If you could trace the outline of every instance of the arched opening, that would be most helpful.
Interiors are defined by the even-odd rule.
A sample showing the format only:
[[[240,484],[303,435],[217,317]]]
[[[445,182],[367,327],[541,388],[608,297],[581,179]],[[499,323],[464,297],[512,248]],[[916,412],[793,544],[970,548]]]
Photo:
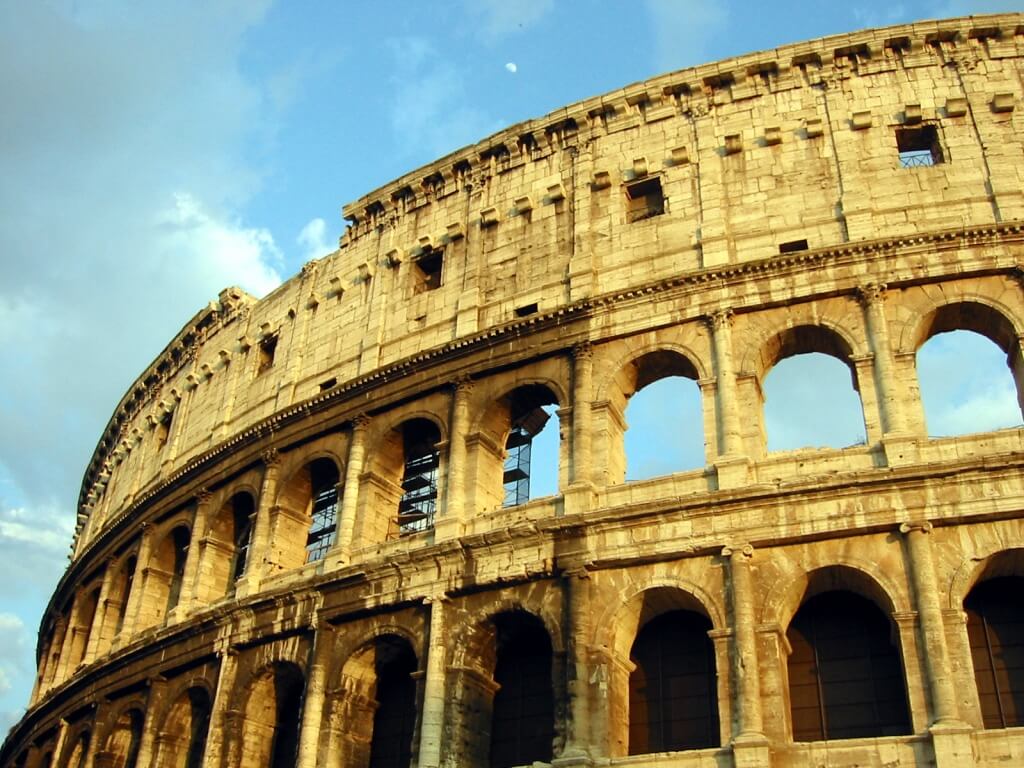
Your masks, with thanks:
[[[326,556],[335,539],[339,498],[339,468],[331,458],[321,457],[309,462],[290,477],[278,498],[278,509],[274,517],[271,561],[283,570],[296,568],[308,562],[314,562]]]
[[[182,693],[175,701],[168,713],[160,737],[156,765],[162,768],[169,768],[181,766],[185,768],[201,768],[205,749],[211,711],[211,704],[209,695],[205,689],[199,686],[193,686]]]
[[[123,629],[133,585],[137,563],[137,558],[133,555],[127,558],[122,566],[117,579],[117,586],[113,600],[116,612],[115,635],[119,634]]]
[[[627,364],[617,373],[609,391],[610,417],[606,419],[608,442],[608,474],[610,482],[617,483],[649,478],[704,466],[706,462],[701,394],[698,384],[699,374],[694,364],[682,354],[672,350],[657,350],[642,355]]]
[[[490,734],[490,768],[506,768],[551,760],[554,734],[554,697],[552,681],[552,646],[547,630],[537,617],[522,611],[498,614],[493,620],[495,660],[493,678],[497,688],[493,701]]]
[[[557,494],[560,457],[560,440],[558,418],[553,418],[558,406],[557,398],[549,388],[541,384],[528,384],[517,388],[498,399],[486,411],[481,421],[478,434],[470,438],[470,473],[468,486],[477,490],[474,506],[481,509],[516,506],[538,497]]]
[[[92,631],[96,613],[99,604],[100,588],[96,587],[80,594],[75,606],[75,623],[73,641],[70,651],[70,663],[68,668],[71,672],[84,661]]]
[[[105,752],[108,758],[108,765],[112,768],[135,768],[137,761],[144,719],[142,712],[138,709],[133,708],[124,712],[119,718],[107,739]]]
[[[845,448],[866,443],[866,430],[858,383],[850,346],[836,332],[821,326],[798,326],[782,332],[769,341],[762,353],[762,390],[764,398],[764,420],[768,451],[774,451],[813,447]]]
[[[301,707],[304,688],[304,677],[297,665],[278,661],[265,670],[250,687],[245,705],[242,733],[242,765],[259,765],[271,768],[294,768],[297,754],[301,717]]]
[[[84,768],[88,754],[91,740],[90,731],[84,730],[76,739],[73,746],[68,754],[68,758],[65,764],[65,768]]]
[[[998,553],[987,561],[975,585],[964,600],[968,638],[985,729],[1024,726],[1024,611],[1021,606],[1020,594],[1024,587],[1024,549],[1014,549]]]
[[[404,423],[401,428],[403,452],[403,464],[401,485],[402,493],[399,503],[396,521],[399,535],[403,536],[433,529],[438,492],[438,474],[440,455],[437,446],[441,439],[440,432],[434,422],[419,418]]]
[[[245,572],[255,516],[255,501],[249,492],[238,492],[223,504],[209,528],[203,551],[205,578],[196,586],[198,599],[206,604],[234,592],[238,580]]]
[[[1021,371],[1017,341],[1008,322],[993,310],[978,304],[959,304],[942,308],[928,323],[927,336],[917,350],[916,363],[921,398],[928,434],[933,437],[968,434],[1022,425],[1021,408],[1018,391]]]
[[[629,658],[635,666],[629,678],[629,750],[630,755],[713,747],[720,745],[716,668],[714,648],[708,633],[712,627],[710,620],[699,613],[685,610],[671,610],[650,620],[639,630]]]
[[[339,694],[333,703],[332,721],[345,726],[337,731],[337,742],[329,748],[339,754],[339,764],[356,768],[408,768],[412,763],[413,744],[416,716],[416,685],[414,674],[417,669],[417,659],[407,639],[388,634],[375,638],[350,656],[344,664]]]
[[[788,662],[789,692],[794,741],[808,741],[901,735],[910,733],[911,727],[905,681],[892,623],[874,602],[856,593],[841,589],[820,592],[805,599],[788,626],[787,637],[792,650]]]
[[[171,569],[169,581],[165,615],[170,613],[179,603],[184,579],[184,575],[191,534],[190,530],[184,526],[178,526],[173,529],[169,537],[171,548]]]

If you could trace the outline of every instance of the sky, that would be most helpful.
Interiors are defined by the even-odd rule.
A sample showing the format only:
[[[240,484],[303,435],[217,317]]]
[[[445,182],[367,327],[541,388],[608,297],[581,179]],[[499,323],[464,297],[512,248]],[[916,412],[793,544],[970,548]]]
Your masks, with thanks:
[[[440,0],[436,2],[217,2],[114,2],[110,0],[0,0],[0,444],[0,734],[23,714],[33,680],[35,639],[42,610],[67,562],[79,485],[91,453],[113,409],[131,383],[190,317],[230,284],[261,297],[309,260],[333,251],[344,225],[339,209],[385,182],[511,124],[673,69],[819,36],[926,18],[1015,10],[1011,2],[869,2],[833,3],[670,0],[574,0]],[[1019,409],[984,373],[972,385],[943,381],[955,424],[978,424],[978,413],[1019,421]],[[770,447],[857,442],[858,414],[822,438],[784,409],[769,421]],[[629,471],[637,477],[702,463],[699,440],[637,463]],[[631,422],[666,430],[653,414],[684,398],[667,383],[630,407]],[[945,350],[933,365],[941,373],[963,351]]]

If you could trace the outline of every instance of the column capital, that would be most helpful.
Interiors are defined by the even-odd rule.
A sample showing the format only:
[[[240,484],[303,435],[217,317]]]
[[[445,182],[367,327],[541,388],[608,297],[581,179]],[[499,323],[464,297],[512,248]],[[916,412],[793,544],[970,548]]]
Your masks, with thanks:
[[[574,360],[581,361],[588,361],[593,359],[593,347],[590,341],[583,341],[574,344],[571,350]]]
[[[731,558],[735,555],[739,557],[752,558],[754,553],[753,545],[747,544],[734,544],[724,546],[721,552],[721,556],[725,558]]]
[[[212,497],[212,493],[207,487],[201,487],[196,492],[195,497],[198,505],[204,505],[208,504]]]
[[[267,469],[276,468],[280,465],[281,460],[279,451],[275,448],[268,448],[261,453],[261,460]]]
[[[933,529],[933,525],[930,521],[924,520],[926,521],[911,521],[903,522],[899,528],[900,533],[906,535],[913,531],[920,531],[925,534],[930,533]]]
[[[351,422],[352,432],[365,430],[369,425],[371,421],[371,417],[364,412],[361,412],[352,417]]]
[[[713,331],[723,330],[731,326],[734,313],[731,308],[723,308],[705,316],[703,319],[706,325]]]
[[[467,374],[464,374],[457,377],[449,383],[455,395],[465,394],[469,394],[473,391],[475,384],[474,380]]]
[[[569,580],[573,579],[588,580],[591,578],[591,574],[587,567],[587,564],[580,564],[582,565],[572,566],[563,570],[561,574],[564,579]]]
[[[856,293],[858,301],[865,307],[871,306],[879,302],[885,294],[888,286],[884,283],[876,283],[870,282],[856,287]]]

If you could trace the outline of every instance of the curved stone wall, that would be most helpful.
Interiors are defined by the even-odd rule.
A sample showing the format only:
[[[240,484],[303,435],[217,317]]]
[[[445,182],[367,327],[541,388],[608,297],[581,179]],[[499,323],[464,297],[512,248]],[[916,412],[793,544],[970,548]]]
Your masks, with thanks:
[[[1024,739],[1012,712],[994,728],[973,649],[980,586],[1020,577],[1024,456],[1021,429],[929,440],[918,392],[915,352],[936,333],[957,329],[981,332],[1000,347],[1022,392],[1024,157],[1020,110],[1024,17],[1008,15],[925,23],[828,38],[665,75],[522,123],[395,181],[344,209],[350,225],[338,248],[260,301],[230,288],[191,321],[127,392],[103,434],[83,483],[73,559],[42,620],[33,704],[2,749],[3,766],[340,765],[513,765],[512,753],[562,765],[982,765],[1023,759]],[[877,733],[805,734],[799,626],[829,626],[827,596],[851,593],[888,628],[906,709]],[[866,442],[844,450],[767,451],[761,382],[779,360],[804,352],[823,352],[847,364],[863,408]],[[682,749],[648,738],[638,715],[642,639],[683,616],[709,638],[703,738]],[[704,468],[625,483],[625,404],[641,387],[670,374],[696,380],[703,403]],[[512,437],[542,405],[555,414],[560,432],[557,495],[505,504]],[[520,733],[505,753],[500,737],[522,658],[542,658],[540,719],[540,747]],[[388,726],[403,745],[393,764],[375,746],[394,684],[412,703]],[[839,718],[819,689],[819,710]]]

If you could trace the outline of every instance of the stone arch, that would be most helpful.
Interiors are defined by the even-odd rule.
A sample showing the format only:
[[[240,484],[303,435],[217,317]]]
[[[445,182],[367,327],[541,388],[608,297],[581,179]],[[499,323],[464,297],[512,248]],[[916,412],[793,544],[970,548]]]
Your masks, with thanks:
[[[197,768],[201,767],[212,711],[213,695],[206,678],[190,678],[178,684],[165,699],[169,702],[163,707],[159,717],[160,722],[153,764],[154,768],[176,768],[181,765],[187,768]]]
[[[813,596],[822,592],[834,590],[844,590],[853,592],[872,601],[884,613],[890,617],[894,614],[911,610],[908,597],[902,589],[873,563],[846,556],[825,564],[819,564],[801,572],[795,577],[788,580],[779,580],[774,588],[766,595],[761,611],[759,624],[776,624],[784,630],[803,602]]]
[[[100,752],[105,758],[104,763],[111,768],[135,768],[141,743],[145,718],[143,706],[134,701],[120,708],[116,717],[111,719],[111,723],[103,740]]]
[[[440,447],[447,438],[445,423],[432,413],[419,409],[393,417],[379,427],[367,448],[367,468],[360,491],[360,510],[356,540],[360,544],[369,544],[433,529],[434,514],[439,497],[440,480],[443,476],[443,460]]]
[[[301,703],[305,687],[305,676],[300,666],[292,661],[274,660],[262,666],[252,674],[241,692],[240,710],[242,715],[239,731],[239,765],[267,765],[273,768],[286,768],[294,765],[297,752],[301,717]]]
[[[232,494],[223,500],[212,517],[203,544],[203,564],[200,568],[200,581],[196,586],[196,598],[204,603],[210,603],[234,592],[236,582],[245,573],[257,505],[256,496],[244,487],[235,487]]]
[[[964,291],[959,297],[930,302],[926,310],[919,315],[915,322],[909,323],[904,330],[900,340],[900,354],[916,355],[926,343],[939,334],[957,331],[969,331],[980,335],[995,344],[1006,356],[1006,365],[1013,380],[1018,407],[1024,413],[1024,367],[1019,338],[1021,325],[1011,309],[1004,304],[990,297]],[[920,373],[918,373],[918,389],[920,390]],[[915,371],[917,371],[917,361],[915,357]]]
[[[136,581],[138,570],[139,543],[137,541],[130,549],[113,561],[109,567],[114,568],[114,576],[107,597],[107,621],[111,640],[123,632],[132,591],[136,588]]]
[[[149,561],[145,567],[145,578],[143,586],[145,594],[140,613],[140,629],[161,624],[166,621],[168,613],[177,606],[182,592],[186,557],[192,542],[192,527],[190,521],[179,516],[165,524],[162,535],[155,543]]]
[[[86,724],[78,727],[66,740],[63,752],[59,759],[58,766],[62,768],[85,768],[93,740],[93,730]]]
[[[268,559],[273,567],[285,570],[299,567],[305,563],[321,559],[334,541],[340,501],[340,487],[344,473],[344,465],[332,452],[321,449],[302,457],[302,462],[279,487],[271,528],[271,551]]]
[[[409,765],[414,752],[417,711],[417,684],[414,675],[420,665],[414,641],[403,628],[391,625],[377,627],[340,660],[336,676],[337,684],[332,698],[329,717],[332,724],[329,752],[340,756],[340,764],[355,767],[369,766],[387,756],[400,765]]]
[[[1019,546],[1020,540],[1014,541],[1008,536],[999,536],[988,541],[971,556],[962,561],[950,577],[947,592],[944,597],[948,608],[954,610],[961,610],[965,599],[975,585],[986,579],[1001,576],[1024,576],[1024,547]]]
[[[468,488],[473,489],[472,509],[488,510],[525,502],[530,498],[529,485],[531,474],[538,464],[530,457],[534,438],[542,431],[553,430],[560,432],[557,414],[550,414],[545,408],[562,408],[566,402],[560,388],[551,386],[551,380],[544,377],[525,377],[498,390],[499,394],[481,406],[467,438]],[[558,475],[563,476],[563,441],[558,440],[558,453],[554,458]]]

